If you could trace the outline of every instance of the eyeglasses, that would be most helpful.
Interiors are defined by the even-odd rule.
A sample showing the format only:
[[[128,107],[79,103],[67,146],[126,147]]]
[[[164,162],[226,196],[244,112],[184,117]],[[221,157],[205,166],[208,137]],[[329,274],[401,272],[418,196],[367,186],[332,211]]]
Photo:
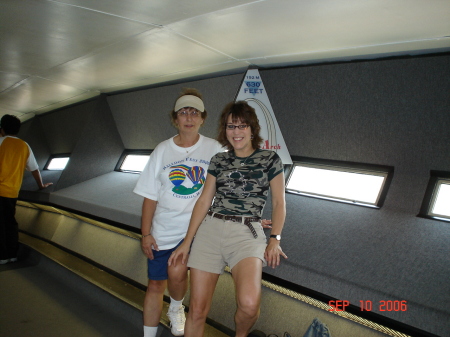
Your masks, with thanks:
[[[231,130],[233,130],[237,128],[240,130],[244,130],[248,128],[251,125],[243,124],[239,125],[227,124],[226,127],[226,129]]]
[[[197,110],[191,110],[193,111],[186,110],[182,109],[184,110],[179,110],[177,113],[178,116],[186,117],[189,116],[194,117],[192,118],[198,117],[200,116],[200,112]]]

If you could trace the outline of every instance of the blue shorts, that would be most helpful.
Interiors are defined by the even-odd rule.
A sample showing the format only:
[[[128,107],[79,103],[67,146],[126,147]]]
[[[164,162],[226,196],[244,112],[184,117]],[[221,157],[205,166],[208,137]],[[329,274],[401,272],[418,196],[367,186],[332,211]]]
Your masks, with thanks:
[[[170,249],[166,250],[159,250],[161,251],[152,250],[154,258],[153,260],[148,259],[148,278],[152,280],[168,280],[168,260],[173,251],[185,240],[181,240],[176,246]]]

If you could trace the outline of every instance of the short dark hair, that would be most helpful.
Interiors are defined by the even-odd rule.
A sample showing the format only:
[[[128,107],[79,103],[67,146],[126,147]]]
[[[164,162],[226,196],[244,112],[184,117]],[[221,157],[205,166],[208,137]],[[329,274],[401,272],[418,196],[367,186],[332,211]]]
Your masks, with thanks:
[[[253,137],[252,142],[252,147],[255,149],[259,148],[263,140],[260,135],[260,127],[258,118],[257,118],[255,110],[245,101],[229,102],[223,110],[219,121],[218,134],[217,140],[221,145],[225,147],[229,150],[233,150],[232,146],[228,140],[226,134],[226,127],[229,115],[232,115],[233,122],[241,122],[250,125],[251,131]]]
[[[4,130],[5,134],[10,135],[17,135],[19,132],[21,126],[21,122],[20,119],[13,115],[7,115],[9,114],[2,116],[0,123],[0,127]]]
[[[194,88],[183,88],[181,93],[179,95],[175,101],[176,101],[181,97],[186,95],[190,95],[195,96],[203,100],[202,95],[199,90],[198,90]],[[177,127],[176,122],[177,117],[178,117],[177,113],[174,109],[170,112],[170,116],[172,124],[176,127]],[[201,114],[201,118],[205,121],[207,117],[207,113],[206,108]],[[203,123],[202,126],[204,125]]]

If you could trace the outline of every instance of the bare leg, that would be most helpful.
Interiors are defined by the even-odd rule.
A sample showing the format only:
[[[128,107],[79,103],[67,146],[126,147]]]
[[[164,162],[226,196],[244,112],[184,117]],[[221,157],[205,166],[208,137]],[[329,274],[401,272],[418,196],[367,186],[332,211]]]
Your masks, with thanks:
[[[205,323],[211,304],[215,288],[218,280],[219,274],[211,273],[192,268],[191,269],[191,287],[189,311],[186,322],[185,331],[185,337],[199,337],[203,336]]]
[[[182,264],[180,260],[176,265],[177,266],[172,265],[168,267],[168,288],[170,296],[170,303],[169,308],[167,315],[170,321],[171,333],[175,336],[183,336],[185,327],[185,315],[184,308],[181,303],[186,293],[188,285],[187,266]]]
[[[178,301],[182,300],[185,296],[187,291],[188,285],[188,277],[187,273],[188,269],[186,265],[181,264],[181,261],[178,261],[174,267],[173,265],[168,267],[168,290],[170,295],[173,299]]]
[[[246,337],[255,323],[259,316],[260,310],[261,287],[262,269],[262,261],[258,258],[251,257],[241,260],[232,270],[232,274],[236,289],[237,310],[235,315],[236,333],[236,337]]]
[[[144,325],[153,327],[158,326],[160,321],[163,303],[163,296],[166,286],[167,280],[161,280],[157,281],[153,280],[149,280],[147,290],[145,296],[143,310],[143,317]]]

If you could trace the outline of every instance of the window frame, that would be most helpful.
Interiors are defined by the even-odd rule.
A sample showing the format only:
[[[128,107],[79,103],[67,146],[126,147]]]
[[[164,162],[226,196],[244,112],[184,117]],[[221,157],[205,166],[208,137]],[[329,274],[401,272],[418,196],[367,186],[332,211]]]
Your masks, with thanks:
[[[296,156],[298,157],[292,157],[293,162],[287,174],[286,181],[286,193],[294,194],[302,196],[345,204],[370,208],[379,209],[383,206],[385,200],[394,174],[394,167],[392,166],[342,161],[324,159]],[[330,196],[316,195],[287,188],[288,184],[296,166],[301,166],[331,169],[344,172],[357,173],[385,176],[385,179],[381,187],[381,190],[375,203],[356,202],[347,199]]]
[[[70,159],[71,153],[59,153],[61,154],[56,154],[50,155],[50,156],[45,165],[43,169],[43,170],[52,171],[63,171],[66,169],[68,162],[66,165],[64,168],[65,169],[58,170],[60,169],[50,169],[48,168],[50,165],[53,159],[59,158],[63,158],[68,157],[70,162]]]
[[[142,149],[135,150],[131,149],[125,149],[121,155],[115,167],[114,171],[125,173],[139,174],[143,171],[123,170],[120,168],[128,155],[150,155],[153,151],[154,150]]]
[[[419,213],[416,217],[419,217],[439,221],[450,222],[450,215],[449,217],[433,215],[432,211],[440,184],[441,181],[450,183],[450,172],[444,171],[430,170],[430,176]]]

